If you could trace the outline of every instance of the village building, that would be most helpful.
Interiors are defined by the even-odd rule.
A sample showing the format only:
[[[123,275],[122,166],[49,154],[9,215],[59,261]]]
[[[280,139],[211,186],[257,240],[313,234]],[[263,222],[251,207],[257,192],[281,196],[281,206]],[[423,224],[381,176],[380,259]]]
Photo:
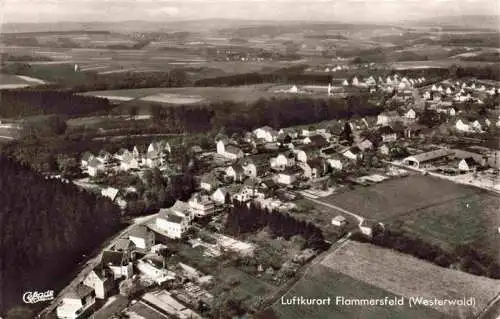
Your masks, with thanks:
[[[223,140],[219,140],[217,143],[217,154],[218,154],[226,158],[231,160],[235,160],[239,158],[242,158],[244,155],[243,151],[239,148],[235,146],[231,145],[229,145]]]
[[[62,297],[62,301],[57,307],[56,314],[58,318],[62,319],[66,319],[87,318],[94,308],[96,295],[94,289],[86,285],[80,284],[73,289]]]
[[[96,177],[97,176],[99,172],[103,172],[105,170],[105,166],[103,162],[97,158],[95,157],[93,157],[89,162],[87,168],[88,175],[92,177]]]
[[[212,195],[211,197],[213,201],[217,204],[221,205],[226,203],[226,201],[228,194],[227,188],[223,187],[219,187]]]
[[[133,265],[128,254],[124,252],[105,250],[102,255],[101,260],[101,264],[111,270],[114,276],[115,280],[123,278],[130,278],[133,274]]]
[[[95,293],[95,297],[98,299],[105,299],[109,297],[111,291],[114,287],[115,283],[113,273],[108,269],[101,264],[100,264],[90,272],[85,278],[83,284],[94,289]]]
[[[434,161],[449,157],[454,155],[454,151],[447,149],[440,149],[407,157],[403,160],[403,164],[415,167],[416,168],[421,168],[426,166]]]
[[[478,165],[478,163],[471,157],[467,158],[461,159],[458,165],[458,167],[459,171],[464,172],[469,172],[474,170]]]
[[[384,126],[378,129],[378,131],[381,137],[383,142],[392,142],[397,140],[397,135],[395,131],[393,130],[391,126]]]
[[[341,152],[342,155],[347,158],[351,160],[356,161],[362,159],[363,155],[361,150],[359,147],[355,146],[353,147],[348,148]]]
[[[207,192],[211,192],[216,189],[220,184],[220,183],[217,177],[214,172],[211,172],[203,174],[200,180],[200,188],[205,191]]]
[[[235,164],[226,168],[225,173],[226,178],[234,182],[239,182],[243,180],[245,176],[245,172],[241,165]]]
[[[155,237],[154,232],[150,231],[146,226],[140,225],[131,230],[128,237],[130,241],[132,241],[137,249],[139,249],[145,252],[149,252],[151,248],[155,243]]]
[[[340,215],[335,216],[337,217],[332,218],[331,223],[333,225],[339,227],[344,227],[347,223],[347,222],[346,218]]]
[[[265,141],[266,142],[274,142],[277,140],[278,134],[274,129],[269,126],[263,126],[265,127],[258,128],[253,131],[253,132],[257,139],[260,139]]]
[[[193,214],[197,217],[203,217],[208,216],[214,214],[216,210],[215,203],[209,196],[204,196],[198,193],[199,194],[195,194],[189,199],[188,203]]]
[[[286,185],[290,185],[294,183],[298,178],[300,175],[301,170],[299,168],[295,167],[294,168],[290,167],[280,172],[275,175],[276,178],[276,182],[279,184]]]
[[[397,112],[393,111],[389,112],[386,112],[382,113],[377,116],[377,120],[376,125],[382,125],[380,126],[389,125],[392,123],[397,121],[401,121],[401,117],[400,116]]]
[[[160,215],[156,219],[156,226],[162,231],[170,238],[175,239],[179,239],[186,233],[189,228],[189,221],[185,218],[171,212],[167,210],[168,211],[160,212]]]

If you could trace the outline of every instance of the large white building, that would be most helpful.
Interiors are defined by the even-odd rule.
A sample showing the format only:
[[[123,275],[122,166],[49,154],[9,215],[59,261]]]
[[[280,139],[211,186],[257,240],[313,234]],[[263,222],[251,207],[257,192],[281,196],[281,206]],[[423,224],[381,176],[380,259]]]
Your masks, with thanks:
[[[175,239],[181,238],[184,233],[189,229],[189,223],[187,219],[180,216],[172,212],[167,211],[159,214],[161,215],[156,218],[156,225],[161,231],[165,232],[168,237]]]

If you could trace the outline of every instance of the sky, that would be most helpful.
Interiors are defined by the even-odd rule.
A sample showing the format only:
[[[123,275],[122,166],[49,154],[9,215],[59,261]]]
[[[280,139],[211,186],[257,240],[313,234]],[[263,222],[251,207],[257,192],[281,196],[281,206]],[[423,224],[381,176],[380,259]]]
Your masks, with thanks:
[[[496,0],[174,0],[0,0],[0,22],[26,22],[97,21],[111,22],[129,20],[163,21],[174,20],[193,20],[213,18],[241,19],[250,20],[293,20],[371,22],[392,22],[417,19],[436,16],[450,16],[468,14],[500,14],[500,1]]]

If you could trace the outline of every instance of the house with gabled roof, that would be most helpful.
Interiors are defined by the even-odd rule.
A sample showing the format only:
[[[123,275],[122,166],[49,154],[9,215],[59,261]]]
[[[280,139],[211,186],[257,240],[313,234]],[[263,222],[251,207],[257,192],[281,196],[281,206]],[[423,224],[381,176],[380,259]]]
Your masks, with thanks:
[[[130,231],[128,235],[128,239],[135,245],[136,249],[141,250],[144,252],[149,252],[151,248],[155,243],[155,236],[153,232],[149,230],[146,226],[140,225],[135,227]]]
[[[355,161],[363,158],[363,156],[362,152],[360,148],[356,146],[354,146],[341,151],[341,155],[342,155],[347,158]]]
[[[115,243],[112,248],[113,250],[123,252],[127,254],[131,260],[135,259],[135,251],[136,247],[134,243],[134,242],[127,238],[119,238]]]
[[[114,276],[115,280],[123,278],[130,278],[133,274],[133,265],[131,260],[129,254],[122,251],[117,251],[105,250],[102,255],[101,260],[101,264],[111,270]]]
[[[120,164],[120,169],[124,171],[126,171],[134,169],[139,169],[139,160],[130,152],[126,153],[125,152],[121,159]]]
[[[103,171],[105,170],[105,166],[103,162],[99,159],[95,157],[94,157],[90,159],[90,160],[87,167],[87,171],[89,176],[93,177],[97,176],[98,173]]]
[[[460,118],[456,121],[455,126],[455,127],[457,131],[466,132],[472,132],[473,130],[471,125],[470,125],[469,121],[463,118]]]
[[[110,293],[115,286],[115,282],[113,273],[109,269],[105,267],[101,264],[99,264],[84,278],[83,284],[94,289],[96,298],[99,299],[105,299],[109,297]]]
[[[383,142],[392,142],[397,140],[397,135],[393,128],[391,126],[385,125],[387,126],[383,126],[378,129],[378,135],[379,133],[381,137]]]
[[[226,178],[227,178],[235,182],[239,182],[243,180],[245,176],[245,172],[242,166],[238,164],[234,164],[226,168],[225,173]]]
[[[218,187],[217,190],[212,193],[211,197],[212,199],[215,203],[220,205],[225,204],[228,199],[230,200],[232,196],[229,193],[228,188],[224,187]]]
[[[188,203],[178,200],[177,199],[173,206],[168,209],[160,209],[160,213],[167,211],[173,212],[173,213],[186,219],[190,222],[194,219],[194,215]]]
[[[329,141],[322,135],[320,134],[316,134],[309,137],[310,141],[310,143],[309,144],[317,148],[321,148],[325,147],[329,145]]]
[[[175,239],[179,239],[186,233],[189,228],[189,221],[185,218],[178,215],[168,210],[164,210],[156,219],[156,227],[166,234],[170,238]]]
[[[302,174],[302,170],[298,167],[294,166],[296,167],[289,167],[282,171],[277,173],[275,176],[275,179],[278,184],[286,185],[290,185],[294,183],[301,175]]]
[[[94,289],[88,286],[83,284],[79,284],[68,292],[63,296],[61,301],[57,307],[56,314],[58,318],[70,318],[74,319],[79,318],[87,318],[94,309],[96,296]]]
[[[226,158],[231,160],[235,160],[239,158],[242,158],[244,155],[243,151],[239,148],[233,145],[229,145],[227,141],[223,140],[219,140],[217,143],[217,154],[218,154]]]
[[[201,193],[194,193],[188,201],[188,204],[192,213],[197,217],[203,217],[211,215],[216,212],[216,204],[209,196],[200,194]]]
[[[461,159],[458,165],[458,167],[459,171],[464,172],[468,172],[472,171],[477,167],[480,165],[471,157]]]

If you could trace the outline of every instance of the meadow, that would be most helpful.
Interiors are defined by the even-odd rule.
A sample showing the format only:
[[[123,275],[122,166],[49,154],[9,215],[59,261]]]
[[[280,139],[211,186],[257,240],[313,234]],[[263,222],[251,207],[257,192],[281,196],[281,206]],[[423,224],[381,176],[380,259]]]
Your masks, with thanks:
[[[334,303],[336,296],[343,296],[347,298],[373,298],[396,297],[396,295],[375,286],[336,271],[325,265],[319,264],[315,264],[309,268],[307,274],[282,298],[291,298],[294,296],[302,296],[306,298],[331,298],[331,304],[322,306],[313,306],[281,305],[281,298],[275,303],[272,309],[278,318],[289,319],[301,319],[305,318],[326,319],[334,318],[343,319],[371,319],[375,318],[379,319],[442,319],[444,315],[430,308],[421,307],[411,308],[407,306],[357,306],[337,305]]]
[[[492,194],[485,192],[452,201],[447,202],[419,210],[414,214],[398,219],[404,229],[412,233],[417,234],[420,238],[438,245],[449,251],[454,249],[461,245],[469,245],[491,256],[500,262],[500,254],[498,248],[498,243],[500,236],[496,227],[500,224],[500,214],[498,213],[500,206],[500,198]]]
[[[433,309],[449,315],[453,318],[461,318],[477,314],[487,306],[490,300],[500,293],[500,281],[472,275],[459,271],[440,267],[414,257],[366,243],[348,241],[347,244],[325,258],[321,263],[324,266],[341,273],[394,294],[408,298],[415,296],[421,296],[427,298],[450,299],[457,299],[475,297],[475,304],[471,306],[433,305]]]

